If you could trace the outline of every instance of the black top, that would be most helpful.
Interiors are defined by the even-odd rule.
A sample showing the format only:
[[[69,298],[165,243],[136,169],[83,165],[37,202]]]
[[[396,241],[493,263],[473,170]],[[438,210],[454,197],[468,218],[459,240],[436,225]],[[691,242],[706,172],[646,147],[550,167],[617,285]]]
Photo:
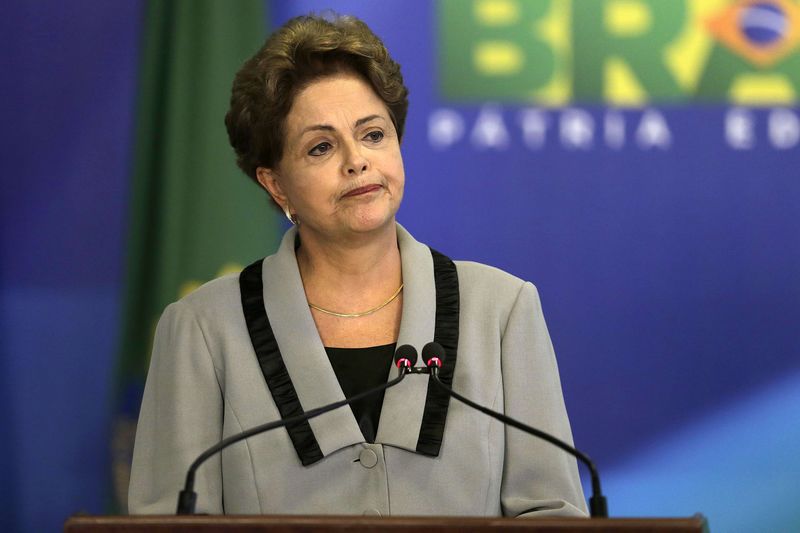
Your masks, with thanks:
[[[348,398],[372,388],[386,383],[393,359],[396,343],[386,345],[360,348],[340,348],[326,347],[325,349],[345,397]],[[349,404],[367,442],[374,443],[376,436],[385,390]]]

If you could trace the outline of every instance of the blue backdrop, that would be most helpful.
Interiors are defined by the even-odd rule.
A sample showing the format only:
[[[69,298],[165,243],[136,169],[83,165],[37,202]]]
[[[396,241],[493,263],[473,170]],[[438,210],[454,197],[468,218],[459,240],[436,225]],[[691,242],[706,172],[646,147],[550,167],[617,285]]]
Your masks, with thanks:
[[[418,238],[453,257],[490,263],[534,282],[539,288],[558,359],[577,446],[589,451],[601,469],[612,516],[707,514],[714,530],[748,531],[760,524],[783,531],[800,529],[800,511],[794,498],[800,437],[800,236],[800,142],[792,142],[792,120],[800,121],[796,104],[751,109],[720,102],[702,105],[679,104],[617,110],[596,104],[538,109],[489,102],[455,103],[441,92],[437,3],[399,1],[271,2],[272,25],[299,13],[330,7],[362,17],[385,41],[402,68],[412,96],[404,148],[407,184],[399,219]],[[4,58],[2,153],[2,257],[0,267],[0,417],[4,430],[0,445],[3,531],[53,531],[74,511],[103,512],[109,497],[110,390],[118,329],[142,2],[27,2],[17,0],[8,3],[0,27]],[[752,148],[738,149],[730,136],[731,125],[741,118],[751,129]],[[641,124],[662,125],[661,136],[648,137]],[[790,125],[782,138],[774,133],[777,123]]]

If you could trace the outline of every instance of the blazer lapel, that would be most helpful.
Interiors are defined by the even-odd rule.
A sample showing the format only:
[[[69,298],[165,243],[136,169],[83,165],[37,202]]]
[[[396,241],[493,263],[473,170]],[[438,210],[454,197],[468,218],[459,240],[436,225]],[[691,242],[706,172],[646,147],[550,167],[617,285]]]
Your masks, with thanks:
[[[331,366],[307,303],[295,256],[295,245],[296,229],[292,228],[285,234],[277,254],[266,258],[263,263],[263,290],[265,307],[284,363],[302,409],[305,411],[345,399],[343,393]],[[348,406],[341,408],[309,420],[309,424],[322,454],[326,456],[339,449],[363,441],[363,436]]]
[[[433,339],[436,310],[436,302],[432,258],[429,248],[415,240],[402,226],[398,225],[398,242],[400,249],[404,284],[402,318],[397,345],[410,344],[418,350]],[[426,375],[408,375],[397,385],[386,390],[382,407],[376,438],[376,442],[395,446],[415,452],[425,407],[428,379]],[[398,369],[393,365],[389,377],[390,381],[398,376]],[[424,362],[420,358],[415,366],[424,366]]]

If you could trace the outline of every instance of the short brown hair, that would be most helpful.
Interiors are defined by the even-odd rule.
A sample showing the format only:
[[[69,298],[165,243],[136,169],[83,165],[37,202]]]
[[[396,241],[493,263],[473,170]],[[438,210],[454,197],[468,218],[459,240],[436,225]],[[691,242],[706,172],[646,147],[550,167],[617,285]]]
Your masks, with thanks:
[[[239,70],[234,79],[229,110],[225,118],[229,139],[236,153],[238,166],[255,181],[258,167],[274,168],[280,160],[284,151],[285,122],[295,96],[316,79],[344,72],[355,73],[367,81],[385,104],[398,135],[402,139],[408,104],[408,90],[404,84],[399,64],[390,57],[384,44],[363,21],[351,16],[323,16],[308,15],[291,19],[268,38],[265,43]]]

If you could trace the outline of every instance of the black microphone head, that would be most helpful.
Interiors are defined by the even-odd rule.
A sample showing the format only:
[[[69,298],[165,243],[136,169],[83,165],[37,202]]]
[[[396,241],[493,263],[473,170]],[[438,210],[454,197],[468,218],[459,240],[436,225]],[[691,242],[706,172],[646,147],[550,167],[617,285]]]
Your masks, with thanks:
[[[412,368],[416,364],[418,357],[417,351],[413,346],[406,344],[397,348],[394,358],[395,363],[399,368],[402,367]]]
[[[445,358],[445,350],[439,343],[433,342],[429,342],[422,348],[422,358],[428,368],[433,366],[441,369]]]

